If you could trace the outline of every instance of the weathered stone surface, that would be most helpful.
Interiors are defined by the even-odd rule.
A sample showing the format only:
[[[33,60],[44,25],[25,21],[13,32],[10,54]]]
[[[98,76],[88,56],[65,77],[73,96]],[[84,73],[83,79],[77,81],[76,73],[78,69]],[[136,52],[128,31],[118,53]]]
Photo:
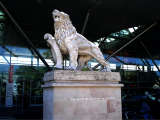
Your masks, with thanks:
[[[115,73],[95,72],[84,72],[76,71],[78,72],[70,71],[65,71],[61,70],[59,71],[55,71],[54,73],[54,77],[53,76],[53,72],[46,73],[44,79],[45,84],[43,86],[44,89],[43,94],[44,116],[44,120],[120,120],[122,119],[121,106],[121,89],[122,85],[117,82],[121,80],[120,79],[119,73]],[[113,75],[118,76],[116,77],[112,77]]]
[[[56,81],[112,81],[115,82],[113,81],[117,82],[120,81],[120,74],[116,72],[106,72],[90,71],[77,71],[61,70],[57,70],[55,71],[48,72],[44,75],[44,79],[42,79],[46,82],[49,81],[53,81],[53,79]]]
[[[86,39],[83,35],[79,34],[76,29],[73,25],[70,18],[68,14],[55,9],[52,13],[53,18],[54,22],[54,29],[55,33],[53,37],[51,34],[47,33],[44,35],[44,39],[47,40],[48,45],[51,47],[51,51],[54,62],[55,63],[56,63],[55,67],[58,68],[63,68],[63,59],[62,55],[69,55],[69,60],[70,64],[69,65],[69,69],[78,70],[76,69],[81,70],[86,64],[87,66],[88,61],[94,58],[95,59],[102,65],[105,67],[104,71],[111,71],[110,68],[109,62],[106,61],[101,51],[98,46],[97,46],[90,41]]]

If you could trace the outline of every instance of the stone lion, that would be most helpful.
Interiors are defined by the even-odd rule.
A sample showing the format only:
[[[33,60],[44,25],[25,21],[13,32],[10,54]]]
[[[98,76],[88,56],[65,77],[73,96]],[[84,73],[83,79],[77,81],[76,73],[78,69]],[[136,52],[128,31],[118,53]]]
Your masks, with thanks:
[[[48,44],[50,45],[53,58],[56,63],[56,68],[62,68],[62,54],[68,54],[70,59],[70,62],[69,69],[73,69],[73,70],[77,69],[81,69],[88,61],[94,58],[101,64],[103,65],[106,71],[110,71],[109,63],[106,61],[105,60],[102,53],[98,47],[93,43],[88,40],[83,36],[77,32],[75,27],[73,26],[71,21],[69,15],[63,12],[57,11],[59,10],[54,10],[52,13],[52,14],[54,21],[54,29],[55,31],[54,38],[51,34],[47,33],[44,35],[44,39],[46,39]]]

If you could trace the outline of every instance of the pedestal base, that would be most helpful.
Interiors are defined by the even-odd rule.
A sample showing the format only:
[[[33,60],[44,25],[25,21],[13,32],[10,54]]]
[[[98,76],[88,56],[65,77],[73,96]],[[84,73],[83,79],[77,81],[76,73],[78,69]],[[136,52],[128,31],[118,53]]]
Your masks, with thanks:
[[[43,116],[44,120],[120,120],[122,119],[121,106],[121,89],[122,85],[117,82],[120,81],[120,77],[119,73],[109,72],[88,72],[76,71],[78,72],[70,71],[64,71],[60,70],[60,71],[49,72],[45,74],[44,79],[45,84],[43,86],[44,89],[43,94],[43,98],[44,112]]]

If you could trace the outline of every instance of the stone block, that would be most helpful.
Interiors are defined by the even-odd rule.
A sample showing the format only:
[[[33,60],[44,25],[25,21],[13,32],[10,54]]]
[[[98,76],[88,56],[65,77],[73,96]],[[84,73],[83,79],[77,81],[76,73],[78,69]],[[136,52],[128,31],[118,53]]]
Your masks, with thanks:
[[[122,119],[121,100],[121,90],[122,84],[119,84],[120,78],[120,77],[119,73],[113,72],[108,72],[84,71],[70,71],[59,70],[46,73],[44,76],[43,95],[43,106],[44,104],[43,111],[43,116],[44,120],[120,120]]]

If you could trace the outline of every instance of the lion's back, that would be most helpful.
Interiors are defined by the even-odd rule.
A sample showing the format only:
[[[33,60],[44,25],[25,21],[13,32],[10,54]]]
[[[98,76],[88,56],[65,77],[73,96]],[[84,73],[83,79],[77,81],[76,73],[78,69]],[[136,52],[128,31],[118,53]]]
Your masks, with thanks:
[[[90,46],[94,47],[96,45],[90,41],[82,35],[78,33],[77,32],[75,41],[77,41],[77,43],[79,46],[83,45],[81,46],[85,46],[92,47]]]

